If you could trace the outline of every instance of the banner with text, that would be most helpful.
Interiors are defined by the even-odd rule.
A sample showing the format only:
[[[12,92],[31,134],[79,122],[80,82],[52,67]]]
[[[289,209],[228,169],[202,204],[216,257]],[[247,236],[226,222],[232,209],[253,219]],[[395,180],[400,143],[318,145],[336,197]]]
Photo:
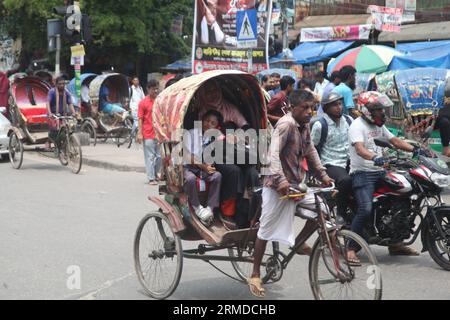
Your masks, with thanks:
[[[372,23],[378,31],[393,32],[400,32],[400,27],[402,22],[403,10],[402,8],[391,8],[373,5],[368,6],[368,11],[372,16]]]
[[[192,58],[192,73],[197,74],[207,71],[214,70],[239,70],[247,72],[249,67],[249,48],[240,48],[237,31],[242,29],[241,33],[245,33],[254,34],[256,38],[255,42],[255,46],[252,50],[252,73],[256,74],[261,71],[269,68],[268,49],[268,44],[272,10],[272,0],[261,1],[249,0],[242,1],[230,0],[195,0],[195,16]],[[237,26],[237,12],[244,10],[256,10],[257,21],[256,30],[256,35],[250,27],[248,19],[242,19],[242,26]]]
[[[351,26],[342,26],[330,27],[308,28],[303,28],[301,31],[301,38],[300,42],[328,41],[347,40],[359,40],[368,39],[370,34],[371,25],[355,25]]]

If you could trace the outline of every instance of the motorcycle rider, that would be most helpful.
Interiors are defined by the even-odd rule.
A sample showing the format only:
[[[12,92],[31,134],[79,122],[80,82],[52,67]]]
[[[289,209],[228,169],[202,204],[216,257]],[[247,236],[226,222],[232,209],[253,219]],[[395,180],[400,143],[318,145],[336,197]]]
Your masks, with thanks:
[[[344,217],[347,209],[349,199],[349,195],[352,191],[352,179],[348,172],[349,137],[348,132],[352,121],[351,117],[343,114],[343,98],[339,93],[331,92],[323,96],[322,103],[324,114],[312,125],[311,138],[320,156],[322,164],[325,166],[328,176],[335,180],[338,191],[337,198],[337,214],[339,218]]]
[[[415,156],[420,155],[428,155],[427,150],[415,147],[400,139],[394,136],[385,126],[386,118],[385,109],[393,106],[392,101],[385,95],[378,92],[371,91],[361,93],[358,99],[358,107],[362,113],[362,116],[355,120],[350,127],[349,131],[351,174],[353,187],[353,191],[357,206],[356,214],[352,223],[351,230],[362,236],[363,228],[372,215],[373,196],[377,181],[384,176],[385,172],[382,167],[389,160],[383,157],[382,148],[376,146],[374,140],[385,138],[396,148],[409,152],[413,152]],[[419,255],[419,253],[411,248],[406,246],[401,243],[389,246],[389,255]],[[359,248],[356,243],[350,243],[348,253],[348,258],[349,262],[357,265],[361,264],[356,254]]]

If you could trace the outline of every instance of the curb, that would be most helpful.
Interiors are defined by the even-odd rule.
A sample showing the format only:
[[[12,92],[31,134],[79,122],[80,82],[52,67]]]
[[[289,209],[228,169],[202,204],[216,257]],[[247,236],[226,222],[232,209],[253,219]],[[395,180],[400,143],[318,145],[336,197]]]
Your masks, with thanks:
[[[145,173],[146,171],[144,166],[134,166],[124,165],[113,163],[97,160],[95,160],[83,157],[83,164],[92,167],[100,168],[108,170],[124,172],[134,172]]]

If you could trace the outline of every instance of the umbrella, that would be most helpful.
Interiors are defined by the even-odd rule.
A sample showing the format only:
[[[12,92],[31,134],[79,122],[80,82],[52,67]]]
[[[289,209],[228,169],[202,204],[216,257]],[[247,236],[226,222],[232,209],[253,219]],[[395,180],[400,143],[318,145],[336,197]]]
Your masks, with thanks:
[[[350,65],[356,68],[357,72],[362,73],[381,73],[386,71],[394,56],[401,56],[403,54],[390,47],[379,45],[363,45],[363,46],[346,51],[339,56],[331,63],[328,66],[327,72],[330,74],[334,71],[339,70],[346,65]]]

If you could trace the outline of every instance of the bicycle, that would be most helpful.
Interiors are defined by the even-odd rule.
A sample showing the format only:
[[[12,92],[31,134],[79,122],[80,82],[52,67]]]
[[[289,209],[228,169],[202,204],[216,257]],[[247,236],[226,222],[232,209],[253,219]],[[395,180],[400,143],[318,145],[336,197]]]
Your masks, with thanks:
[[[59,128],[55,138],[54,139],[49,136],[49,141],[55,145],[53,150],[56,156],[60,161],[63,166],[68,166],[74,174],[78,174],[81,170],[82,164],[82,154],[81,145],[75,133],[75,129],[77,124],[77,119],[71,116],[50,115],[54,120],[59,122]]]
[[[329,188],[309,188],[308,192],[313,193],[315,198],[315,207],[317,228],[310,233],[303,236],[290,250],[287,254],[281,251],[279,243],[272,241],[272,253],[264,255],[268,258],[263,263],[266,274],[262,278],[263,283],[276,282],[280,280],[288,265],[297,254],[297,250],[317,231],[318,237],[313,246],[308,268],[310,284],[315,299],[321,300],[326,299],[363,299],[380,300],[382,296],[382,285],[381,272],[377,260],[364,239],[352,231],[340,229],[336,224],[334,214],[330,210],[325,200],[324,195],[335,191],[333,186]],[[246,247],[228,249],[230,256],[250,259],[246,261],[232,261],[233,267],[242,281],[246,281],[251,274],[252,268],[253,243],[248,243]],[[349,262],[347,258],[348,245],[351,240],[355,242],[360,246],[361,266],[356,266]],[[298,198],[305,195],[305,190],[291,189],[294,193],[287,196],[285,200]],[[296,216],[306,218],[302,215],[301,210],[297,210]],[[326,207],[326,212],[321,211],[321,203]],[[297,208],[310,209],[304,207],[299,203]]]

